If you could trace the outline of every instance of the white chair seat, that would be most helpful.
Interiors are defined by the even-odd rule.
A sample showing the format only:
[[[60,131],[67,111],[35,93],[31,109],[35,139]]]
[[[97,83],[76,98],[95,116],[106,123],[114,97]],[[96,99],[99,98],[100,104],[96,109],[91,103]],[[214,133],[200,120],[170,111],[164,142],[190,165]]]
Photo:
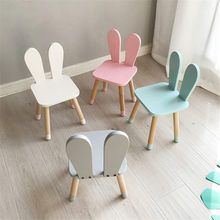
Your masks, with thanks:
[[[48,107],[57,104],[61,103],[79,96],[79,90],[69,76],[65,75],[60,75],[62,76],[57,79],[47,79],[41,83],[37,84],[35,83],[31,85],[32,92],[33,92],[35,97],[40,105],[44,107]]]
[[[105,130],[101,131],[97,131],[85,132],[81,132],[78,134],[84,135],[90,140],[92,147],[92,151],[93,169],[93,176],[96,176],[103,175],[104,171],[104,163],[103,159],[104,151],[104,142],[106,138],[113,130]],[[74,166],[69,159],[69,172],[71,176],[75,176],[78,174],[77,173]],[[119,170],[119,174],[121,174],[125,172],[127,168],[127,163],[126,159],[124,159]]]

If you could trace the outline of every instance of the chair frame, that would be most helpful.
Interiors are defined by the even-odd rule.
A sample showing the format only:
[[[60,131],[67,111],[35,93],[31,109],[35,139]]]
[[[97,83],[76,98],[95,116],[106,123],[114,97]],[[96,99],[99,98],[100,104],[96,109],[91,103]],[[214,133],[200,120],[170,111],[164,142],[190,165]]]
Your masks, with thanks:
[[[121,194],[122,199],[127,197],[127,190],[123,174],[121,173],[117,173],[120,171],[118,170],[115,175],[115,170],[113,172],[114,174],[111,174],[112,170],[106,169],[108,170],[106,174],[105,172],[105,166],[104,168],[104,172],[102,176],[105,177],[111,177],[113,176],[117,178],[117,180]],[[84,176],[81,176],[77,174],[76,176],[72,176],[72,181],[70,189],[69,197],[69,201],[73,202],[76,198],[79,185],[80,179],[97,177],[92,175],[89,170],[90,175],[87,172],[88,177],[83,175]],[[92,146],[90,140],[85,136],[87,135],[79,134],[75,134],[68,139],[66,144],[67,150],[67,155],[72,154],[74,153],[68,151],[72,148],[67,146],[72,140],[77,139],[84,142],[88,144],[87,148],[92,149]],[[129,139],[127,135],[123,132],[119,131],[110,131],[108,135],[106,136],[103,147],[106,149],[105,147],[108,142],[108,140],[112,140],[112,138],[116,137],[115,134],[116,136],[126,138],[123,140],[127,139],[128,143],[128,147],[129,145]],[[75,168],[77,173],[80,172],[86,172],[82,170],[85,168],[79,168],[78,172],[76,168]],[[123,147],[119,150],[122,150],[120,153],[125,153],[124,157],[124,159],[128,149],[124,152],[123,151]],[[79,148],[82,150],[81,153],[85,150],[87,151],[86,148],[82,149],[83,148]],[[105,160],[105,155],[104,157],[104,162]],[[72,162],[70,158],[68,159]],[[77,157],[77,155],[73,154]],[[121,157],[121,154],[120,155],[119,157]],[[110,147],[106,148],[109,149],[109,148]],[[109,170],[110,173],[108,173]],[[103,151],[106,152],[105,150]]]
[[[134,66],[141,43],[141,39],[140,38],[137,34],[133,33],[128,37],[128,38],[126,42],[126,53],[124,65],[133,66]],[[120,63],[120,59],[121,41],[121,37],[119,31],[115,29],[113,29],[109,31],[108,36],[108,41],[109,49],[112,61],[115,62]],[[119,99],[120,109],[120,113],[123,118],[125,115],[125,100],[124,87],[126,86],[118,86]],[[91,105],[94,104],[95,99],[97,94],[99,83],[102,80],[95,79],[95,80],[90,98],[90,102],[89,102]],[[133,79],[132,79],[128,82],[131,96],[132,103],[136,101],[136,98],[134,92],[134,84]],[[132,43],[132,41],[137,41],[139,42],[139,46],[137,46],[136,51],[131,51],[131,47],[130,46]],[[104,81],[102,81],[103,85],[103,89],[102,90],[103,92],[107,92],[108,82]],[[116,45],[117,55],[113,53],[114,47],[116,43]],[[113,35],[114,41],[118,41],[115,43],[116,42],[111,43],[111,35]],[[130,54],[130,57],[133,52],[133,59],[129,60],[129,56]]]
[[[185,71],[183,80],[178,97],[180,97],[183,101],[187,101],[187,100],[191,94],[195,87],[198,81],[200,74],[199,67],[195,64],[189,64],[186,69]],[[155,137],[158,120],[158,116],[156,115],[152,115],[152,117],[150,129],[148,139],[148,143],[146,149],[151,150],[153,146]],[[177,143],[179,142],[180,126],[180,122],[179,124],[180,119],[179,112],[173,112],[173,126],[174,138],[174,142]],[[174,83],[172,81],[172,79],[169,79],[169,87],[171,81],[173,84],[173,87],[169,88],[172,90],[177,90],[178,83],[180,70],[181,57],[176,51],[172,52],[170,57],[170,61],[171,63],[172,55],[178,55],[179,57],[179,61],[178,68],[176,68],[176,72],[173,76],[171,76],[175,78]],[[128,122],[132,123],[135,118],[136,114],[141,103],[138,99],[137,99],[130,115]],[[190,83],[191,83],[190,88],[187,92],[187,95],[183,94],[185,89],[187,86],[187,79],[189,83],[190,74],[192,75]]]
[[[45,78],[44,71],[42,61],[40,54],[35,48],[29,48],[26,52],[24,57],[25,59],[26,64],[28,68],[35,80],[36,84],[42,83],[40,82],[48,79]],[[49,111],[50,106],[41,106],[37,101],[36,104],[36,120],[40,120],[41,119],[42,111],[42,107],[44,111],[45,135],[45,139],[47,140],[51,140],[51,132],[50,113],[50,109]],[[74,98],[69,100],[70,106],[74,109],[75,109],[78,115],[81,124],[84,125],[86,122],[83,114],[77,99],[75,96]],[[50,64],[52,70],[53,65],[54,61],[50,56],[53,55],[53,51],[50,50],[54,49],[59,49],[61,53],[61,57],[58,57],[60,62],[63,63],[63,48],[59,43],[55,42],[50,45],[50,46],[48,51]],[[41,71],[38,77],[38,73],[34,69],[28,56],[33,51],[36,53],[38,57],[37,64]],[[52,77],[59,77],[57,73],[54,76],[52,71]],[[36,64],[37,63],[33,64],[36,65]],[[63,67],[61,68],[60,66],[61,70]]]

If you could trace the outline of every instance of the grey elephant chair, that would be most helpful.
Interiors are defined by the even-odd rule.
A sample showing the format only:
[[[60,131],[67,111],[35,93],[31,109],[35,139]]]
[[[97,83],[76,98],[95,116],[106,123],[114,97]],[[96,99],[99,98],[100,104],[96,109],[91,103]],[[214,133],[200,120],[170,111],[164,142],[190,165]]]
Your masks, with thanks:
[[[70,176],[73,178],[71,187],[70,192],[70,201],[75,200],[78,188],[79,183],[79,179],[92,178],[98,176],[110,177],[115,176],[117,179],[121,193],[122,198],[127,198],[127,192],[125,183],[123,175],[127,168],[127,163],[125,157],[129,147],[129,139],[126,133],[121,131],[111,130],[103,130],[101,131],[96,131],[77,133],[72,136],[67,140],[66,147],[68,157],[69,161],[68,167]]]

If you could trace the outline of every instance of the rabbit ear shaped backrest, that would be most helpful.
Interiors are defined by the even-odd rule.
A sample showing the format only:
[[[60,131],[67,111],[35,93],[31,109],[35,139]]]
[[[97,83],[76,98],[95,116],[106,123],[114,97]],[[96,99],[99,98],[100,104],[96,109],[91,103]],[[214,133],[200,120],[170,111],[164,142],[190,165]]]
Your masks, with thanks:
[[[68,157],[74,166],[79,177],[80,178],[88,178],[93,176],[92,157],[92,147],[91,143],[87,137],[83,135],[78,134],[72,136],[67,140],[66,147]]]
[[[39,83],[45,80],[45,75],[43,66],[42,59],[39,52],[34,48],[30,48],[25,52],[24,59],[26,64],[34,79],[36,83]]]
[[[141,40],[139,36],[139,35],[135,34],[137,33],[132,33],[127,39],[126,43],[125,56],[125,64],[130,66],[134,66],[134,64],[136,60],[137,55],[141,44]]]
[[[111,29],[108,33],[108,43],[109,51],[111,56],[111,60],[114,62],[115,62],[119,63],[120,59],[121,43],[121,37],[119,31],[115,29]]]
[[[113,131],[106,137],[104,145],[104,176],[110,176],[117,175],[128,150],[129,146],[129,139],[126,133],[119,131]]]
[[[178,52],[174,51],[173,51],[170,56],[169,63],[169,86],[171,90],[177,90],[178,83],[180,70],[181,60],[181,56]]]
[[[63,48],[59,43],[55,42],[53,43],[52,43],[49,49],[48,53],[50,65],[52,76],[54,79],[59,78],[62,74],[63,65],[64,53]]]
[[[195,64],[189,64],[186,69],[185,72],[183,80],[180,91],[179,96],[182,99],[186,101],[187,101],[193,91],[196,86],[197,83],[199,79],[200,74],[200,70],[198,66]]]

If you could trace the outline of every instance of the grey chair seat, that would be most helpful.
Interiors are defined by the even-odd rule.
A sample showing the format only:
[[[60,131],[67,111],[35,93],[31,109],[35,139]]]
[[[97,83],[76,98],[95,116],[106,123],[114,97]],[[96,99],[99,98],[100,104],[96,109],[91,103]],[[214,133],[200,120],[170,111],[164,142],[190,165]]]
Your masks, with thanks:
[[[104,161],[103,157],[104,153],[104,142],[106,138],[113,130],[104,130],[100,131],[82,132],[81,132],[78,134],[84,135],[90,140],[92,147],[92,152],[93,172],[93,176],[96,176],[103,175],[104,171]],[[69,161],[69,174],[72,176],[76,176],[77,174],[76,170],[74,166],[70,160]],[[127,163],[126,159],[124,159],[119,170],[119,174],[121,174],[125,172],[127,168]]]

